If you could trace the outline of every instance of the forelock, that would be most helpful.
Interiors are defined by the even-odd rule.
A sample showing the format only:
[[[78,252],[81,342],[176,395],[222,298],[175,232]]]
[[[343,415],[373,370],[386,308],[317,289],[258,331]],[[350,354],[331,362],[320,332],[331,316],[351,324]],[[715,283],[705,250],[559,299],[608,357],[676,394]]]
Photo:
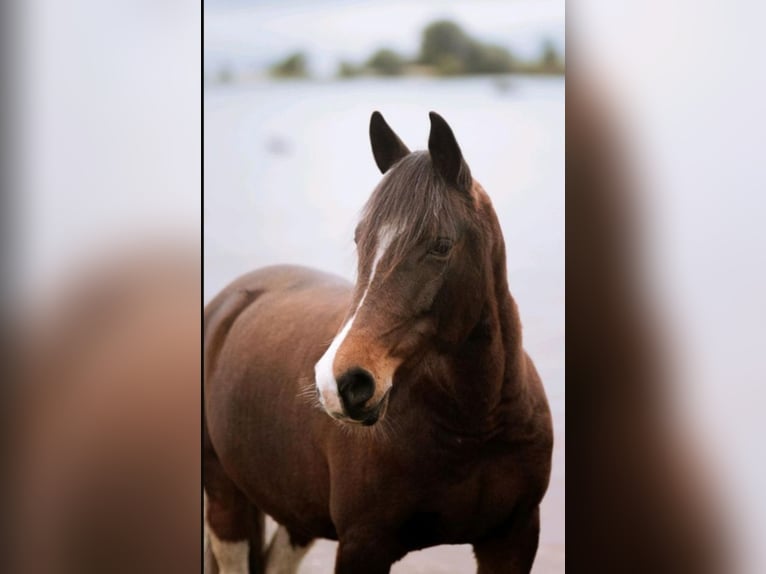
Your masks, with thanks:
[[[384,177],[374,191],[363,210],[357,242],[360,254],[370,254],[375,248],[377,230],[385,224],[397,230],[397,238],[392,246],[397,260],[423,240],[444,235],[455,237],[468,205],[468,196],[450,188],[433,168],[429,153],[425,151],[417,151],[410,154],[395,164]]]

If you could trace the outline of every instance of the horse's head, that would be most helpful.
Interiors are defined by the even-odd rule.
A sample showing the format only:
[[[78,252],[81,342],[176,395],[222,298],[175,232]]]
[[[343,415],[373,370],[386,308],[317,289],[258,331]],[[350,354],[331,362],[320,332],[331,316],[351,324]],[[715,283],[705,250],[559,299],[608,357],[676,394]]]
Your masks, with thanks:
[[[493,253],[503,249],[499,226],[486,194],[474,181],[451,129],[442,117],[432,111],[428,151],[411,152],[387,124],[380,113],[374,112],[371,119],[370,134],[374,158],[384,176],[366,205],[355,232],[358,256],[358,277],[351,306],[341,329],[315,368],[317,390],[324,409],[336,419],[369,425],[375,423],[384,413],[397,370],[400,366],[423,360],[431,353],[445,354],[455,350],[475,330],[487,300],[486,284],[491,281]],[[505,274],[503,250],[501,272]]]

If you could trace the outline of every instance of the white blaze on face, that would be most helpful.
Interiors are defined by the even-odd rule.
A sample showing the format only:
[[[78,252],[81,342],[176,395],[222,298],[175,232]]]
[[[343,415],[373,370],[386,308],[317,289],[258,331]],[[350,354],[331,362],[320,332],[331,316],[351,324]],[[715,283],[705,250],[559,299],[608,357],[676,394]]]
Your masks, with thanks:
[[[342,414],[343,410],[333,370],[333,366],[337,353],[349,332],[355,319],[363,305],[372,282],[379,262],[383,257],[396,236],[396,229],[391,226],[385,225],[378,232],[376,252],[372,265],[368,282],[364,292],[354,313],[334,339],[325,353],[317,363],[315,367],[315,377],[316,385],[319,391],[320,401],[325,410],[330,413]]]

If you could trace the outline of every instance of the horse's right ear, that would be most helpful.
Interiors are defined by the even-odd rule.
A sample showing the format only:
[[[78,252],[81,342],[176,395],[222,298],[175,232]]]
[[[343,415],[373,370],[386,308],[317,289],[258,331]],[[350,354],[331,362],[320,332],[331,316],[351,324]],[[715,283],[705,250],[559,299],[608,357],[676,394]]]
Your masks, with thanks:
[[[407,147],[388,125],[380,112],[374,111],[371,117],[370,124],[370,136],[373,154],[377,165],[382,173],[386,173],[392,165],[410,153],[410,151]]]

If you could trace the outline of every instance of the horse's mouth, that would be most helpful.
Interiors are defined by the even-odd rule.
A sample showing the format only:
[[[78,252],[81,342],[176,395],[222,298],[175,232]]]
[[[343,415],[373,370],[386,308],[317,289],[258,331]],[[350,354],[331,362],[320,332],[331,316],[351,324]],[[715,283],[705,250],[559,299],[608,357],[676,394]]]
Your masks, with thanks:
[[[363,426],[371,426],[374,424],[384,416],[386,412],[389,400],[390,389],[389,389],[373,409],[370,414],[360,421]]]
[[[353,418],[344,413],[329,413],[333,418],[341,422],[351,424],[365,426],[372,426],[384,416],[387,410],[389,400],[390,388],[375,406],[363,413],[361,417]]]

